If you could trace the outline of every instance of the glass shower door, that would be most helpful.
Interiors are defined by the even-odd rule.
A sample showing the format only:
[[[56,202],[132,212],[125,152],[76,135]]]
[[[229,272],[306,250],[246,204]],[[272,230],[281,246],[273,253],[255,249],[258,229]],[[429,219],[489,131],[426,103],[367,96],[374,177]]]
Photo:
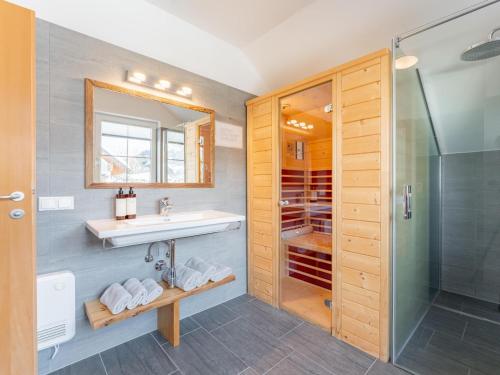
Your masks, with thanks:
[[[439,194],[440,162],[439,149],[434,137],[432,122],[428,114],[425,97],[421,84],[418,69],[396,70],[395,82],[397,95],[396,100],[394,143],[394,219],[393,306],[393,359],[398,364],[398,357],[429,307],[439,287],[439,258],[440,240],[439,227],[440,209]]]

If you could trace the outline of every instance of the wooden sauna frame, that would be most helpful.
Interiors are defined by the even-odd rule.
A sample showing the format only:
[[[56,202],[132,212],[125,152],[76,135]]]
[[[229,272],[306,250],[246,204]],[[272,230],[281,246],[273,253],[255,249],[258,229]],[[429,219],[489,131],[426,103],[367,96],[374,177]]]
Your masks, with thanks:
[[[391,235],[390,231],[391,133],[391,59],[389,50],[384,49],[248,101],[247,108],[248,282],[249,294],[280,308],[280,291],[281,211],[278,205],[281,185],[280,145],[280,98],[331,81],[333,94],[332,173],[333,177],[332,216],[332,292],[333,296],[332,335],[385,361],[389,359],[390,279],[390,253]]]

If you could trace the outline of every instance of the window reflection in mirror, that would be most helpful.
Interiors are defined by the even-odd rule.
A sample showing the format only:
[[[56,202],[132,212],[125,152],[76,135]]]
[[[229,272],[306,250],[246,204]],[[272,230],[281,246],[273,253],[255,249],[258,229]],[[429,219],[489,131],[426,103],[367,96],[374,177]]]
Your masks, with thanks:
[[[147,95],[143,97],[102,87],[92,87],[92,150],[92,181],[87,181],[87,185],[114,184],[141,186],[139,184],[213,184],[212,168],[213,138],[213,111],[197,107],[193,107],[163,99]],[[115,86],[107,85],[111,88]]]

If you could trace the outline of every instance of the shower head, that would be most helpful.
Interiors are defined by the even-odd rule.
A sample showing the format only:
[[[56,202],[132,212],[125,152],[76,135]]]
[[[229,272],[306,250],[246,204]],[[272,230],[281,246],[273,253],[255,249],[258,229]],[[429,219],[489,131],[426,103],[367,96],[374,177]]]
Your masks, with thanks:
[[[486,59],[500,55],[500,38],[494,38],[494,34],[499,31],[500,31],[500,27],[493,30],[489,35],[488,39],[473,45],[466,49],[462,54],[461,59],[465,61],[476,61]]]

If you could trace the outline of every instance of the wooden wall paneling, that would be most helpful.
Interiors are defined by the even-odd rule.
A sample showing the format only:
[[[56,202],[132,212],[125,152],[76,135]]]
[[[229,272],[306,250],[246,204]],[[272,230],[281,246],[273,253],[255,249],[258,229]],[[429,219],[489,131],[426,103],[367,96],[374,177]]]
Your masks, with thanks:
[[[277,307],[279,299],[279,272],[280,220],[278,203],[280,187],[280,165],[279,98],[333,79],[332,92],[334,107],[331,151],[333,156],[332,217],[333,232],[332,277],[333,312],[332,317],[332,334],[353,345],[383,360],[388,360],[389,339],[390,271],[390,162],[391,151],[390,116],[390,51],[383,50],[249,101],[247,105],[252,112],[249,116],[249,160],[249,181],[249,193],[254,204],[249,206],[249,222],[253,226],[250,231],[249,252],[253,253],[253,263],[249,260],[251,272],[258,281],[250,286],[250,292]],[[316,147],[312,156],[319,169],[324,169],[320,162],[329,155],[322,147]]]
[[[275,214],[276,216],[276,173],[275,168],[276,160],[276,136],[274,126],[273,99],[269,99],[249,105],[247,109],[247,130],[248,144],[247,149],[248,205],[248,285],[249,293],[268,303],[274,304],[277,297],[276,267],[277,257],[275,253],[277,232]]]
[[[390,322],[390,309],[391,301],[390,297],[391,283],[391,245],[392,241],[391,230],[391,223],[392,201],[391,196],[392,184],[391,186],[392,177],[391,173],[392,143],[391,115],[392,111],[392,74],[391,63],[389,54],[385,54],[380,58],[381,62],[381,135],[381,233],[381,270],[380,319],[380,349],[379,358],[385,361],[389,361],[390,330],[389,326]]]
[[[273,261],[273,267],[272,271],[273,275],[273,285],[272,290],[273,294],[272,299],[272,305],[279,308],[280,277],[281,227],[281,210],[277,203],[281,198],[281,159],[280,136],[280,119],[279,98],[275,96],[271,99],[272,123],[272,166],[273,164],[272,177],[273,184],[272,191],[272,219],[273,241],[272,245]]]
[[[387,280],[389,267],[389,178],[389,146],[390,140],[388,130],[390,109],[389,105],[388,54],[338,72],[339,85],[337,102],[341,107],[338,122],[337,157],[341,167],[337,181],[339,201],[337,216],[337,227],[341,240],[337,247],[337,280],[341,285],[339,323],[338,331],[343,340],[383,360],[388,360],[388,332],[389,284]]]
[[[340,201],[337,197],[338,191],[338,179],[340,175],[337,170],[341,164],[338,158],[338,140],[339,128],[338,113],[340,112],[337,107],[339,102],[338,91],[339,84],[337,74],[332,76],[332,102],[333,106],[332,119],[332,140],[331,144],[332,160],[332,216],[332,276],[332,323],[331,334],[338,338],[338,328],[339,324],[338,319],[341,309],[339,308],[341,289],[339,282],[339,276],[336,252],[341,239],[337,230],[338,210],[338,205]]]

